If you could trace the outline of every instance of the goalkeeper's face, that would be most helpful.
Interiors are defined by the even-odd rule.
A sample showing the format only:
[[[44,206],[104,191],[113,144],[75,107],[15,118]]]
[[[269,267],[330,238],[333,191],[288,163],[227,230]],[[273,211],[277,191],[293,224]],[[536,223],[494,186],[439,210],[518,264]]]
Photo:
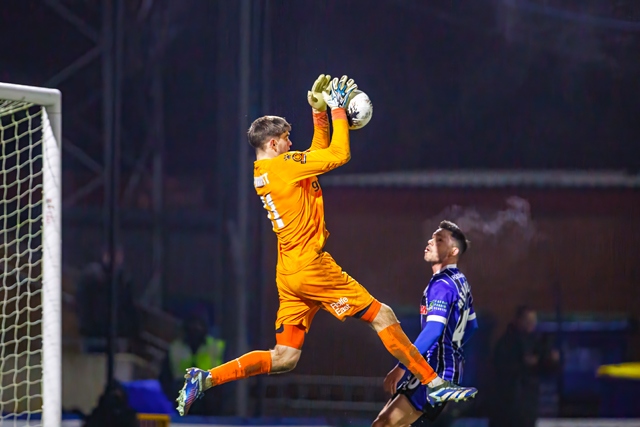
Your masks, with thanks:
[[[274,155],[275,156],[285,153],[289,151],[292,144],[290,137],[290,131],[286,131],[280,135],[278,139],[273,138],[269,142],[269,147]]]

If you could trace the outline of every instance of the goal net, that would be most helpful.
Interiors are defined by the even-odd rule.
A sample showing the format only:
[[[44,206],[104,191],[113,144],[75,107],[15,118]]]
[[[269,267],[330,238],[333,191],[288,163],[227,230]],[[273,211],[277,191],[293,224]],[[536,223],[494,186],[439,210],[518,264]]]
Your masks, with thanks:
[[[0,426],[32,426],[59,427],[61,422],[61,242],[60,205],[61,199],[60,172],[60,93],[55,90],[0,83],[0,225]]]

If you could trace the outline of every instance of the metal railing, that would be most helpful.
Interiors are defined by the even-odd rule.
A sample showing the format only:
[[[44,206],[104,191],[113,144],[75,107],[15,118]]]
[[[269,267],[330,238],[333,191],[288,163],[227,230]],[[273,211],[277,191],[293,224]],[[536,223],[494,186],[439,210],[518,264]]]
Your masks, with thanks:
[[[265,377],[264,390],[265,394],[263,403],[266,412],[288,410],[294,412],[301,410],[308,412],[316,412],[321,414],[327,411],[373,413],[379,412],[388,399],[382,387],[383,378],[374,377],[295,375],[281,375]]]

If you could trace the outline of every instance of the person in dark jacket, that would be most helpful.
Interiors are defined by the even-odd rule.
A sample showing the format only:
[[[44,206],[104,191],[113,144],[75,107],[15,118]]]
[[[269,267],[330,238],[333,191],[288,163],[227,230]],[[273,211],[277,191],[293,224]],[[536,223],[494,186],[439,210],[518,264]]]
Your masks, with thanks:
[[[137,413],[129,406],[127,394],[121,384],[115,382],[108,387],[100,398],[97,406],[85,420],[83,424],[84,427],[139,427],[140,423],[137,417]]]
[[[490,427],[534,427],[538,414],[540,376],[553,372],[559,364],[559,352],[553,349],[536,333],[537,319],[537,314],[535,310],[526,306],[521,306],[516,311],[515,317],[502,337],[496,343],[493,360],[497,373],[495,383],[496,402],[499,402],[497,407],[493,408]]]
[[[109,332],[109,296],[111,284],[109,280],[110,256],[109,251],[103,250],[101,262],[90,263],[82,273],[77,283],[76,300],[77,313],[79,324],[79,333],[83,338],[105,340]],[[117,338],[136,339],[140,328],[140,321],[133,295],[132,283],[124,269],[124,253],[122,248],[118,247],[115,252],[115,271],[117,287],[118,314],[117,321]],[[104,350],[103,345],[91,346],[95,351]]]

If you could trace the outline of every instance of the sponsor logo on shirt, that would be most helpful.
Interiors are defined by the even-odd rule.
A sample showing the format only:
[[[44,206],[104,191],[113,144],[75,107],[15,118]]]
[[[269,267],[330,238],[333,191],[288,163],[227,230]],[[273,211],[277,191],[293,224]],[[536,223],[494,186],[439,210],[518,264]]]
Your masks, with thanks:
[[[433,301],[429,301],[428,310],[428,312],[431,312],[438,311],[446,313],[448,309],[448,305],[446,301],[440,300],[431,300]]]
[[[306,162],[306,154],[298,152],[292,154],[292,160],[294,160],[296,162],[300,162],[301,164],[305,164]]]
[[[427,306],[423,305],[421,305],[420,308],[420,314],[423,315],[427,315],[428,313],[428,311]]]

